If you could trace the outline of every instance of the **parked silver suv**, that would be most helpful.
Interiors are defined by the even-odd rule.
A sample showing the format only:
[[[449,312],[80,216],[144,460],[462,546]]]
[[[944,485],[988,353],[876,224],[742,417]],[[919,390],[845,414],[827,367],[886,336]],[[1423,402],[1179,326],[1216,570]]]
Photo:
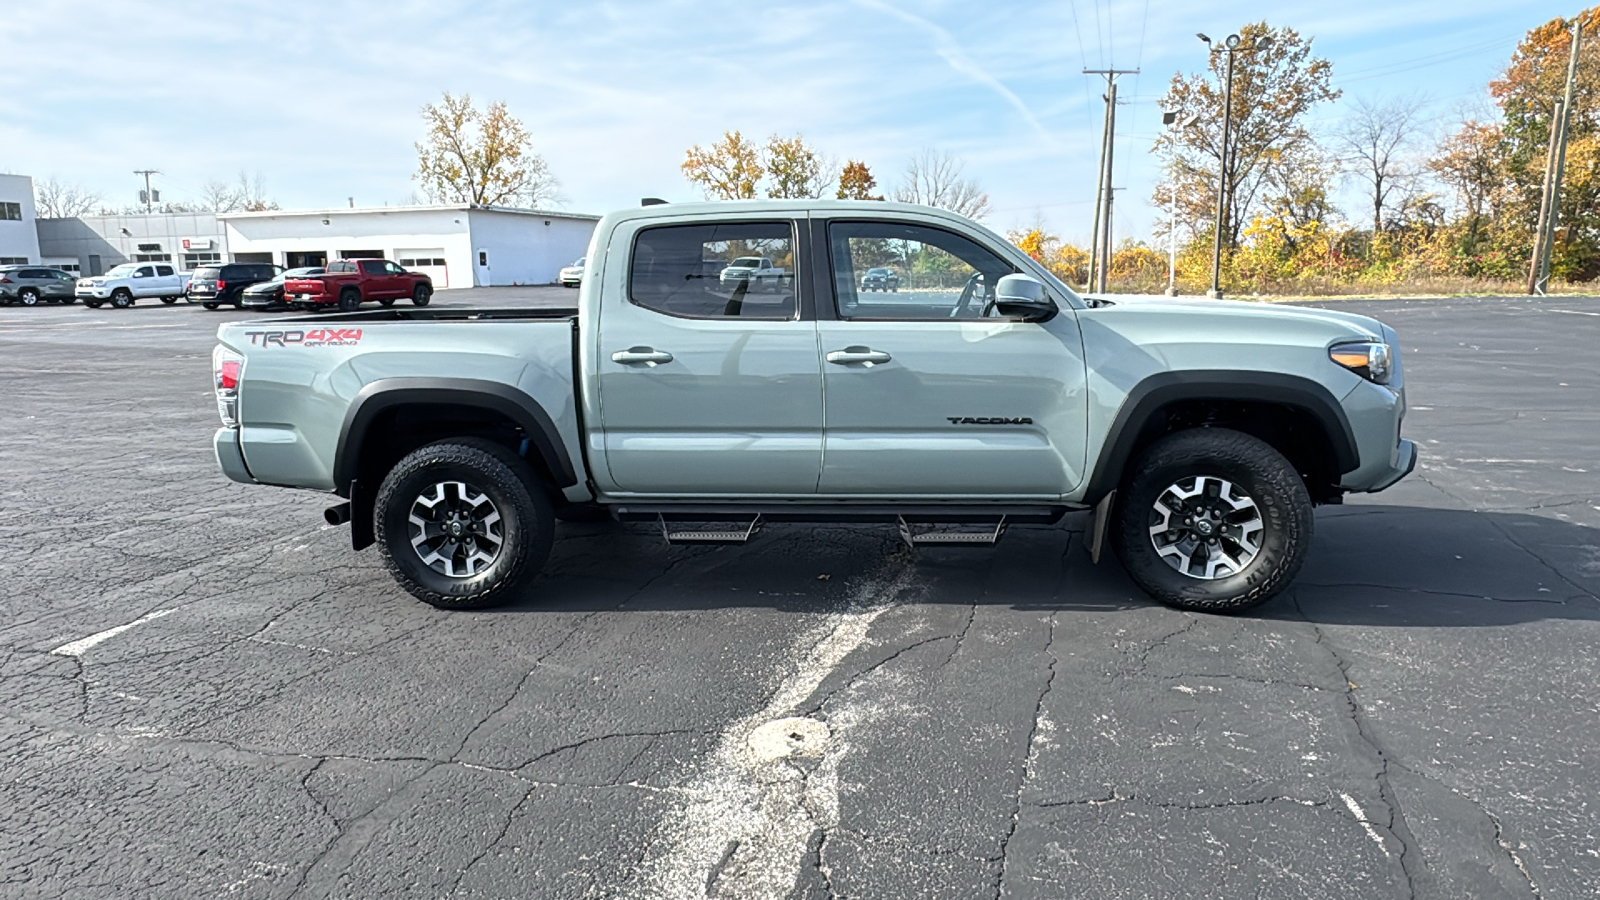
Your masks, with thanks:
[[[71,273],[50,267],[13,265],[0,267],[0,305],[10,305],[15,302],[25,306],[33,306],[42,301],[51,302],[73,303],[76,278]]]

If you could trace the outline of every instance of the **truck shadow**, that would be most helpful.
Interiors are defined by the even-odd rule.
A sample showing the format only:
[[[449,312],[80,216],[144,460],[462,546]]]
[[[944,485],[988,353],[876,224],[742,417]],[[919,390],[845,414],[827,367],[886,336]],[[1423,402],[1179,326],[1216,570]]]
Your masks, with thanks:
[[[1130,580],[1109,551],[1096,566],[1082,547],[1087,514],[1073,514],[1055,527],[1013,527],[996,547],[906,551],[889,526],[773,525],[744,546],[669,548],[646,529],[615,525],[563,526],[546,573],[530,596],[501,610],[505,613],[606,610],[654,612],[755,608],[801,613],[829,612],[880,602],[893,574],[912,569],[911,586],[895,598],[900,603],[1008,606],[1029,611],[1105,613],[1155,606]],[[1600,530],[1543,516],[1401,506],[1362,505],[1321,509],[1311,557],[1289,590],[1243,617],[1371,626],[1496,626],[1548,619],[1600,619]]]

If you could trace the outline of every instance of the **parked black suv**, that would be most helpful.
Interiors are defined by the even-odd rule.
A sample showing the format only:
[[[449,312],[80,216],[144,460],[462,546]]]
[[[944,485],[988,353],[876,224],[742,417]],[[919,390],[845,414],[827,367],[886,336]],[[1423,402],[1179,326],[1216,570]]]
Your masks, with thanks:
[[[281,269],[277,266],[265,263],[227,263],[229,264],[201,266],[195,269],[186,291],[186,299],[191,303],[202,303],[206,309],[213,310],[224,304],[241,307],[241,294],[246,287],[273,279]]]

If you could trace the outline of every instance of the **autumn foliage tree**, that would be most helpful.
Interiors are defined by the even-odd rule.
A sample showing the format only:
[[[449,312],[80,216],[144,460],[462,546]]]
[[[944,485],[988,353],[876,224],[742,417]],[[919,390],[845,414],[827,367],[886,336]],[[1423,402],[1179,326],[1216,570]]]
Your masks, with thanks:
[[[473,105],[469,94],[454,97],[447,91],[438,104],[425,104],[420,111],[427,128],[424,140],[414,145],[418,155],[418,169],[414,177],[431,201],[489,206],[518,204],[532,206],[558,199],[559,184],[544,159],[533,151],[532,140],[522,122],[510,115],[504,102],[496,101],[481,111]]]
[[[1223,235],[1226,246],[1235,246],[1245,223],[1259,210],[1271,165],[1276,161],[1304,158],[1316,144],[1306,124],[1308,114],[1319,104],[1337,99],[1341,92],[1330,85],[1331,65],[1327,60],[1313,56],[1311,41],[1287,26],[1275,29],[1260,21],[1240,28],[1241,46],[1258,48],[1235,53],[1232,95],[1232,129],[1226,159],[1222,154],[1223,101],[1226,53],[1211,53],[1208,73],[1175,75],[1161,105],[1177,114],[1178,121],[1196,120],[1196,126],[1166,131],[1155,141],[1155,151],[1175,159],[1152,196],[1158,205],[1169,204],[1174,181],[1177,187],[1177,220],[1203,232],[1214,214],[1220,168],[1230,202],[1224,213]]]
[[[680,167],[686,178],[701,186],[707,198],[727,200],[750,199],[757,197],[757,188],[766,171],[762,158],[761,148],[745,139],[739,130],[725,132],[723,139],[706,148],[696,145],[689,149]]]
[[[849,160],[844,166],[839,177],[836,199],[874,200],[880,201],[885,198],[880,195],[874,196],[872,192],[877,183],[868,166],[863,161]]]

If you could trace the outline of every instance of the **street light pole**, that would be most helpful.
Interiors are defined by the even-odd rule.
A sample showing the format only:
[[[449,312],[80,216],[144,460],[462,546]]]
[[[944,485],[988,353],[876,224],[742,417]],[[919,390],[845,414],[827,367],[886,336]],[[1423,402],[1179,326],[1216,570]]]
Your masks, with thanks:
[[[1169,195],[1169,282],[1166,292],[1167,296],[1177,296],[1175,279],[1176,243],[1176,208],[1178,200],[1177,167],[1177,133],[1183,129],[1193,127],[1199,120],[1199,115],[1193,115],[1179,123],[1177,111],[1164,111],[1162,117],[1163,125],[1168,127],[1171,138],[1169,149],[1170,190]]]
[[[1234,55],[1241,50],[1252,51],[1265,48],[1271,44],[1271,36],[1265,35],[1257,39],[1248,47],[1240,47],[1241,40],[1238,34],[1230,34],[1222,47],[1213,46],[1209,37],[1201,33],[1196,36],[1207,44],[1212,53],[1222,52],[1227,55],[1225,70],[1223,130],[1219,158],[1218,191],[1214,233],[1212,285],[1206,296],[1215,299],[1221,297],[1220,280],[1220,254],[1226,207],[1229,200],[1227,177],[1227,168],[1232,106],[1231,95],[1234,67]]]

